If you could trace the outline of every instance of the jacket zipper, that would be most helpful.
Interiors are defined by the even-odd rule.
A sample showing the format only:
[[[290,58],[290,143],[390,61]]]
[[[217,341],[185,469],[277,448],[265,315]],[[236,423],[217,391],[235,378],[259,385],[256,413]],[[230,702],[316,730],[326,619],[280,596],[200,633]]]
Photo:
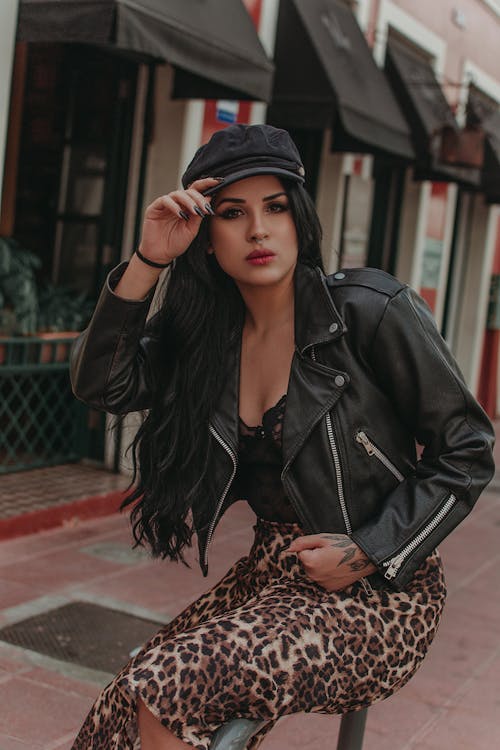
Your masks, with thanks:
[[[330,413],[328,412],[325,417],[328,437],[335,470],[339,500],[347,535],[350,537],[352,534],[352,528],[345,499],[341,462]],[[367,595],[370,596],[373,594],[373,589],[369,581],[364,577],[359,579]],[[311,358],[316,361],[315,347],[311,347]]]
[[[356,441],[363,446],[369,456],[375,456],[398,480],[400,482],[404,481],[404,476],[390,460],[369,438],[364,431],[358,431],[355,436]]]
[[[208,530],[206,544],[205,542],[204,561],[205,568],[208,564],[208,548],[213,535],[217,519],[225,499],[235,476],[237,469],[237,458],[236,456],[229,446],[210,424],[209,428],[211,433],[231,458],[233,465],[233,470],[230,478],[226,485],[217,505],[216,509]]]
[[[335,469],[338,494],[342,513],[347,535],[351,537],[352,529],[346,505],[344,491],[341,463],[334,430],[330,413],[328,412],[325,417],[327,431],[330,447]],[[315,346],[311,347],[311,359],[316,362]]]
[[[339,454],[334,431],[330,413],[327,413],[325,418],[330,446],[335,469],[339,499],[347,535],[351,537],[352,529],[346,505],[344,491],[342,473]]]
[[[406,559],[426,538],[441,522],[457,501],[455,495],[451,494],[443,506],[434,517],[414,539],[405,546],[397,555],[382,563],[387,569],[384,574],[385,578],[389,580],[395,578]]]

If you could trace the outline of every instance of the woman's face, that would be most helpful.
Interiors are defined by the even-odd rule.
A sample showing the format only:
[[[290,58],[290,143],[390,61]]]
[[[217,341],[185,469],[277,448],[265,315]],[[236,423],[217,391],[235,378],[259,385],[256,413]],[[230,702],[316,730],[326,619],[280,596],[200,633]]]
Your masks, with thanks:
[[[219,190],[211,201],[215,215],[209,219],[209,252],[213,252],[221,268],[240,285],[272,285],[293,274],[298,255],[297,235],[287,196],[279,179],[271,174],[246,178]]]

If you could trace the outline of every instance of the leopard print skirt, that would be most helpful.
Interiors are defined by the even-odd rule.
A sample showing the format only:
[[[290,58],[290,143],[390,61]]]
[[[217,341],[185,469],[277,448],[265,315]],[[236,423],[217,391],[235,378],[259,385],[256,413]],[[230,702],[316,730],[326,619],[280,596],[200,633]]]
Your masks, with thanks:
[[[92,708],[71,750],[135,750],[140,747],[136,717],[136,700],[139,696],[154,715],[177,737],[198,750],[208,750],[216,728],[235,717],[258,718],[267,721],[249,743],[250,750],[255,750],[279,717],[296,712],[343,713],[358,709],[390,696],[410,679],[424,658],[438,626],[446,594],[441,562],[437,551],[428,557],[405,591],[377,590],[369,593],[359,581],[339,592],[329,592],[305,576],[297,554],[283,552],[283,547],[304,532],[299,525],[256,520],[254,543],[248,555],[236,562],[218,584],[202,595],[155,635],[102,692]]]

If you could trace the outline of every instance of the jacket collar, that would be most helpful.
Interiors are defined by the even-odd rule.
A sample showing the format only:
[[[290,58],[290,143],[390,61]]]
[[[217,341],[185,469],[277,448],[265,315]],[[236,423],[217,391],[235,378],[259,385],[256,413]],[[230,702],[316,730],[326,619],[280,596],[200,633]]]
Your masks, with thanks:
[[[295,289],[295,341],[297,349],[303,354],[309,347],[322,343],[326,343],[339,337],[346,331],[346,326],[331,297],[324,273],[318,267],[312,268],[302,264],[297,264],[294,277]]]

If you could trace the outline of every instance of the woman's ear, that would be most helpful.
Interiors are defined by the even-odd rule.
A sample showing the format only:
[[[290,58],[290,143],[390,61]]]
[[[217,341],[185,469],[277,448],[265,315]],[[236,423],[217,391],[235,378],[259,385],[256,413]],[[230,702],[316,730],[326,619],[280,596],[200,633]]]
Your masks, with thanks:
[[[214,249],[210,243],[207,247],[207,254],[212,254],[214,253]]]

